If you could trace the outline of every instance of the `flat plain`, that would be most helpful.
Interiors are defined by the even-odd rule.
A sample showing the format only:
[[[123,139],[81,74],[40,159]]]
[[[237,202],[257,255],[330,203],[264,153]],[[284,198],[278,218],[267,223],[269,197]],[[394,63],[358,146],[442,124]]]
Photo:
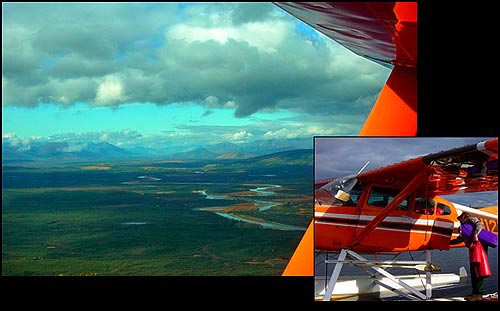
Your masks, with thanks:
[[[195,160],[163,161],[145,160],[39,165],[2,166],[2,275],[15,276],[55,276],[59,275],[88,276],[273,276],[281,274],[312,218],[312,152],[308,149],[271,156],[242,160]]]

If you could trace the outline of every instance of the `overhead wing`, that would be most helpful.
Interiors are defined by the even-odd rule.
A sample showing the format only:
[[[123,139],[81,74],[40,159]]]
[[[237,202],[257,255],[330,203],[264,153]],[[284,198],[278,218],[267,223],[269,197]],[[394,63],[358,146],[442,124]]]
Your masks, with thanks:
[[[395,135],[414,136],[417,131],[417,2],[272,2],[277,6],[348,49],[352,52],[382,65],[393,69],[376,102],[362,128],[360,135],[391,136]]]
[[[361,182],[384,184],[389,184],[403,188],[420,172],[425,169],[430,169],[431,173],[426,181],[419,186],[416,191],[418,195],[425,195],[430,196],[498,190],[498,138],[457,148],[430,154],[359,174],[358,178]]]
[[[296,17],[328,37],[336,41],[353,52],[368,59],[372,60],[387,67],[392,68],[396,65],[405,67],[416,68],[417,60],[417,2],[283,2],[274,2],[274,4]]]

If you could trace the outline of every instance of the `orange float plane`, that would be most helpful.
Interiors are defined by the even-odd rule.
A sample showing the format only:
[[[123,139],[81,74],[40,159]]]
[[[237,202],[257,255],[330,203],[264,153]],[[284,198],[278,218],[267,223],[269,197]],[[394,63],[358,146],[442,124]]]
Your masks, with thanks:
[[[450,239],[458,234],[457,215],[465,211],[481,219],[485,229],[498,235],[497,212],[491,206],[487,210],[476,209],[454,204],[439,196],[444,195],[498,190],[498,138],[445,151],[434,153],[373,170],[331,180],[315,181],[315,248],[330,251],[338,251],[348,249],[363,253],[400,252],[434,249],[445,250],[450,249]]]
[[[372,267],[380,274],[409,291],[411,295],[401,292],[396,293],[415,300],[431,298],[431,287],[430,272],[438,270],[431,265],[430,250],[448,250],[453,247],[463,247],[464,244],[450,245],[450,241],[459,235],[457,216],[465,211],[481,220],[486,230],[498,236],[498,207],[472,208],[451,202],[439,196],[460,193],[469,193],[498,190],[498,138],[433,153],[365,172],[361,171],[345,177],[315,181],[314,233],[314,245],[317,252],[340,252],[339,259],[331,262],[340,266],[332,275],[323,295],[323,300],[330,300],[343,263],[348,263],[355,266]],[[403,263],[406,267],[423,268],[428,274],[429,287],[424,295],[396,277],[381,269],[381,267],[400,267]],[[426,262],[370,261],[359,254],[377,255],[392,254],[397,258],[402,252],[426,251]],[[358,280],[358,289],[367,293],[374,288],[374,277],[364,285]],[[455,282],[451,276],[442,282]],[[387,284],[379,283],[379,290]],[[345,260],[348,255],[356,260]],[[317,137],[316,140],[329,139]],[[497,244],[497,236],[493,238]]]

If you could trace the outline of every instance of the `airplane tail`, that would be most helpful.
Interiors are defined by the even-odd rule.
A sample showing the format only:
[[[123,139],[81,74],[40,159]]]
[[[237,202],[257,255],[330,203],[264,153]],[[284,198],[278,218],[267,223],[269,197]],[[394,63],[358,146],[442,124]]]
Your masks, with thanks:
[[[473,208],[462,205],[455,203],[453,203],[458,214],[465,212],[467,212],[472,215],[480,219],[483,224],[483,228],[489,231],[498,235],[498,206],[491,206],[480,208]]]
[[[487,212],[493,214],[498,215],[498,207],[497,205],[495,206],[491,206],[480,208],[478,209],[481,211]]]

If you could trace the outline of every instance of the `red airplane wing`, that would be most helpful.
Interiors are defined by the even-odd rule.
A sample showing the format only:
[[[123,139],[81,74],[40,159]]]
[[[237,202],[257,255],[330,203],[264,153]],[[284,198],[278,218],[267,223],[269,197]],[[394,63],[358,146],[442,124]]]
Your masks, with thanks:
[[[304,2],[275,2],[274,4],[355,53],[359,55],[388,67],[399,66],[416,68],[417,60],[417,2],[316,2],[312,3]]]
[[[274,2],[274,4],[350,50],[356,54],[393,69],[378,98],[360,132],[361,136],[373,135],[380,136],[392,136],[396,135],[415,136],[417,132],[417,2],[317,2],[313,3],[301,2]]]
[[[443,195],[459,193],[465,193],[498,190],[498,138],[488,140],[488,141],[430,154],[359,174],[358,179],[366,183],[389,184],[398,186],[402,189],[420,172],[428,167],[432,171],[426,182],[420,185],[417,189],[417,194],[426,196]]]

